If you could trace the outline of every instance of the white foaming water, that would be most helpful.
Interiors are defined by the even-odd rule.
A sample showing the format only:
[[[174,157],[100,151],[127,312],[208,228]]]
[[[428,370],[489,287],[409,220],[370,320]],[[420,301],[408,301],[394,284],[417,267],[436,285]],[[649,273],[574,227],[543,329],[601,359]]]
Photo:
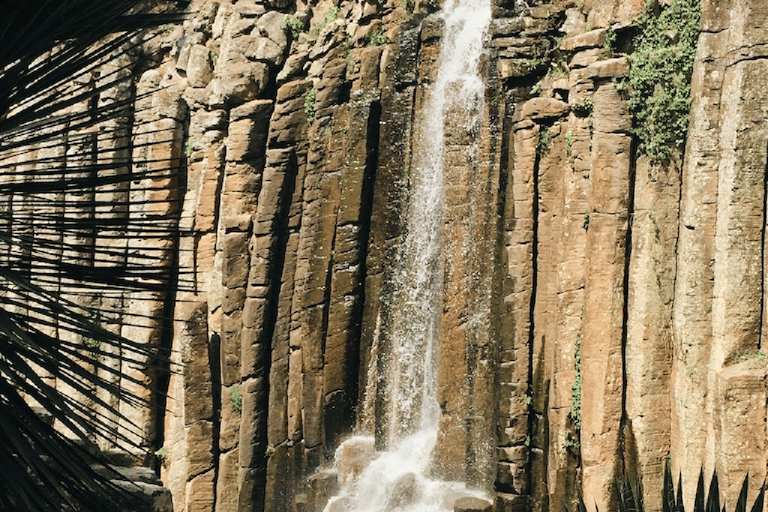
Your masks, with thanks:
[[[357,437],[346,441],[337,451],[337,466],[345,480],[341,493],[330,501],[324,512],[444,512],[453,510],[453,502],[457,497],[469,495],[482,496],[479,492],[467,490],[463,483],[432,480],[428,477],[431,454],[436,441],[440,414],[436,393],[439,328],[442,305],[442,285],[443,169],[444,123],[445,113],[451,106],[462,105],[462,110],[474,113],[475,119],[467,119],[468,126],[478,124],[483,110],[484,84],[478,69],[483,50],[483,41],[491,19],[490,0],[446,0],[442,16],[445,21],[437,80],[432,86],[428,106],[419,122],[423,138],[414,145],[415,162],[406,221],[406,237],[400,252],[397,270],[393,279],[394,291],[390,301],[390,314],[385,331],[390,346],[384,378],[387,395],[387,451],[378,454],[364,469],[356,467],[349,477],[341,459],[345,452],[356,452],[356,446],[373,446],[372,439]]]

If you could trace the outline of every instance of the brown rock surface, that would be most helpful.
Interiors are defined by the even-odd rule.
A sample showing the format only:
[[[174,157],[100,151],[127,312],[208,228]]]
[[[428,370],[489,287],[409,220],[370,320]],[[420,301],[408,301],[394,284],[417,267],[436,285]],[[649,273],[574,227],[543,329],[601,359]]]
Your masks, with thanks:
[[[464,481],[491,494],[495,512],[574,509],[578,495],[605,512],[615,511],[614,482],[624,471],[643,477],[645,509],[659,512],[662,468],[669,454],[674,472],[682,474],[686,504],[690,507],[700,467],[717,472],[729,507],[746,472],[759,480],[766,468],[766,366],[761,352],[766,328],[766,163],[768,159],[768,12],[762,0],[702,1],[702,31],[694,70],[690,128],[684,153],[655,164],[640,153],[629,112],[613,80],[628,71],[632,58],[606,56],[603,42],[614,34],[620,51],[631,50],[629,24],[644,11],[645,1],[521,2],[497,0],[481,71],[487,87],[480,124],[466,127],[467,111],[457,107],[445,118],[445,197],[438,390],[441,418],[433,475]],[[106,146],[114,157],[130,159],[135,183],[92,194],[41,195],[55,203],[34,213],[87,221],[98,202],[109,219],[130,219],[134,232],[74,230],[55,237],[21,221],[34,203],[22,196],[0,201],[0,226],[11,235],[51,246],[51,259],[110,268],[130,267],[150,253],[160,270],[178,273],[178,291],[171,279],[151,277],[153,292],[78,295],[75,282],[55,282],[67,298],[102,311],[105,328],[170,353],[179,370],[168,375],[147,361],[121,369],[125,375],[157,386],[170,395],[140,390],[154,407],[119,406],[144,435],[147,449],[168,451],[161,471],[177,511],[319,511],[333,492],[374,456],[368,445],[337,481],[327,467],[338,445],[354,430],[374,436],[376,449],[384,447],[388,427],[385,370],[392,293],[390,280],[404,237],[414,154],[429,137],[420,121],[438,72],[443,26],[435,2],[193,0],[188,19],[157,47],[148,68],[127,90],[102,92],[99,103],[137,98],[135,121],[150,121],[152,130],[137,132],[129,121],[104,126],[100,133],[72,133],[67,152],[41,148],[35,153],[73,166],[88,163],[92,149]],[[416,491],[413,477],[402,480],[403,502]],[[19,171],[29,170],[20,155],[1,159]],[[175,230],[172,240],[153,236],[159,226]],[[125,389],[140,389],[124,378],[113,377]]]

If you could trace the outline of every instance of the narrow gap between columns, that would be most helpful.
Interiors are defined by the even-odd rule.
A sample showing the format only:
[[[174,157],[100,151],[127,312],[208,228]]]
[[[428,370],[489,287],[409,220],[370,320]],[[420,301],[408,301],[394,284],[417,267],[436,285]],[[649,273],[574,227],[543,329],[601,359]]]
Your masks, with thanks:
[[[539,194],[539,179],[540,153],[537,149],[532,174],[533,188],[532,207],[531,272],[532,276],[531,287],[531,293],[529,305],[528,364],[527,388],[526,395],[528,399],[528,420],[527,431],[528,441],[526,467],[527,490],[530,497],[533,493],[532,487],[534,483],[532,475],[533,469],[533,438],[535,423],[535,415],[533,395],[534,364],[535,328],[535,312],[538,278],[538,254]],[[539,137],[543,127],[539,127]]]
[[[623,278],[623,300],[621,346],[622,379],[621,402],[621,414],[619,436],[619,455],[621,459],[622,479],[630,476],[637,477],[636,449],[632,440],[633,436],[627,412],[627,349],[628,331],[629,293],[633,232],[635,193],[636,165],[638,153],[638,141],[636,137],[632,137],[630,149],[630,159],[628,183],[627,228],[626,227]],[[630,446],[626,446],[629,437]]]

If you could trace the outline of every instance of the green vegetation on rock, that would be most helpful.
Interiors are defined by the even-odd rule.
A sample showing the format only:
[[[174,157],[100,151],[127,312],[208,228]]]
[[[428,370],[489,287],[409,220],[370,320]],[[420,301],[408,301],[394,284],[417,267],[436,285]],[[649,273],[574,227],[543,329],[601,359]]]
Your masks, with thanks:
[[[304,102],[304,111],[306,115],[308,123],[314,122],[315,114],[316,88],[313,86],[307,91]]]
[[[552,136],[550,132],[548,127],[544,126],[540,129],[539,140],[537,146],[537,155],[540,157],[550,150],[552,142]]]
[[[662,9],[654,2],[649,2],[647,11],[636,23],[638,34],[634,40],[635,52],[627,56],[630,67],[626,75],[617,80],[617,88],[625,95],[633,120],[633,133],[641,141],[640,150],[656,162],[667,159],[673,150],[682,148],[687,134],[691,101],[691,82],[695,54],[700,28],[700,0],[675,0],[669,7]]]
[[[304,29],[304,22],[300,19],[293,16],[287,16],[282,20],[280,25],[282,29],[288,33],[290,33],[293,39],[297,39]]]
[[[768,354],[759,349],[751,351],[747,351],[743,353],[737,358],[737,362],[753,361],[761,366],[768,364]]]
[[[368,42],[368,46],[381,46],[387,43],[387,38],[385,32],[386,32],[384,28],[380,28],[373,31],[369,38]]]
[[[240,386],[235,386],[229,391],[230,402],[234,410],[238,413],[242,413],[243,399],[242,391]]]
[[[329,8],[320,24],[311,28],[309,34],[312,39],[317,39],[321,31],[329,24],[336,20],[339,12],[339,7],[335,5],[331,5]]]
[[[568,415],[571,427],[566,431],[565,446],[577,452],[580,448],[579,436],[581,425],[581,408],[582,380],[580,346],[581,344],[581,334],[579,333],[576,338],[576,343],[574,355],[574,369],[576,373],[572,389],[571,406]]]

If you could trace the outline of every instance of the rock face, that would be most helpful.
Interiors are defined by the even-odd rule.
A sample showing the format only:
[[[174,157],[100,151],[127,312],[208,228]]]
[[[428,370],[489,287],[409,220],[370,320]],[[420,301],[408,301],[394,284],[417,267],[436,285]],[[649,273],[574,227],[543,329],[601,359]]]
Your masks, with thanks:
[[[436,477],[463,480],[494,495],[495,511],[572,510],[579,495],[602,511],[615,511],[615,480],[624,474],[642,478],[646,509],[659,512],[664,463],[682,475],[686,505],[692,502],[699,470],[717,471],[729,508],[746,473],[761,478],[768,464],[768,366],[760,349],[766,328],[766,167],[768,160],[768,10],[763,0],[701,0],[701,35],[694,70],[690,126],[684,152],[657,164],[644,156],[632,131],[632,117],[615,81],[631,64],[623,55],[610,55],[610,42],[631,53],[632,23],[644,12],[646,1],[530,2],[528,9],[511,0],[495,0],[483,74],[487,84],[482,126],[466,128],[460,108],[446,117],[445,294],[441,321],[438,393],[443,417],[433,464]],[[151,49],[152,65],[134,85],[137,115],[153,120],[152,132],[123,134],[139,153],[142,140],[166,141],[133,159],[157,164],[175,156],[184,164],[171,175],[116,192],[173,219],[176,240],[156,240],[148,232],[109,238],[121,263],[140,251],[157,251],[158,265],[176,272],[178,291],[100,299],[109,325],[129,338],[169,348],[180,370],[167,376],[150,369],[124,368],[124,373],[167,389],[169,399],[154,411],[124,407],[154,450],[167,450],[161,473],[177,512],[320,511],[339,483],[326,472],[307,479],[328,464],[341,441],[355,430],[381,438],[381,410],[362,408],[382,377],[377,338],[387,311],[388,276],[403,236],[411,161],[421,136],[413,122],[435,77],[441,39],[438,1],[302,0],[193,0],[184,26],[164,27]],[[142,226],[158,212],[147,207],[130,212]],[[456,510],[491,510],[483,500],[458,504]],[[370,445],[356,457],[362,467],[373,455]],[[361,467],[344,468],[341,479],[353,477]]]

